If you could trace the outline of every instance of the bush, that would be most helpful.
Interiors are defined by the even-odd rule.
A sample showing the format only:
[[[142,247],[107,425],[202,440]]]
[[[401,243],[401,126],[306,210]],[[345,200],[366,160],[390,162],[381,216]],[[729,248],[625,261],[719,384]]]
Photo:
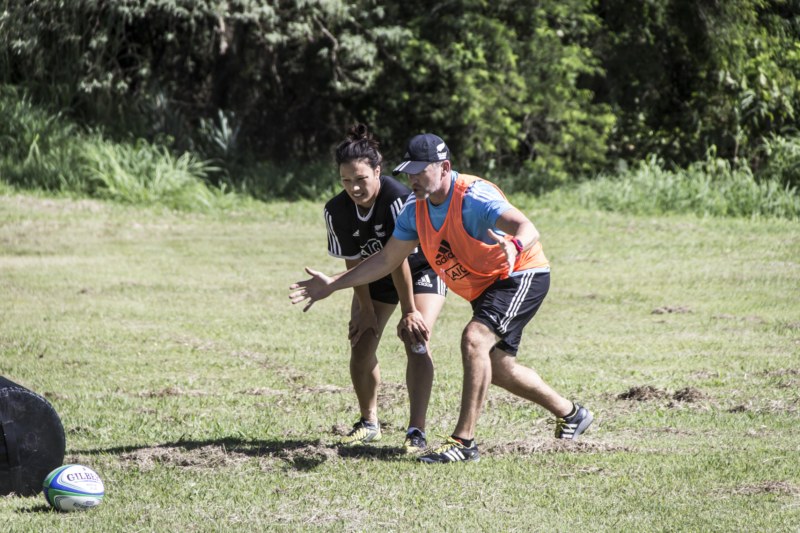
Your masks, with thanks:
[[[341,190],[338,172],[333,162],[311,161],[282,163],[264,162],[253,163],[240,169],[236,182],[240,192],[261,200],[280,198],[293,200],[300,199],[312,199],[329,198]]]
[[[725,216],[759,216],[793,218],[800,218],[800,197],[795,187],[790,187],[777,178],[757,179],[747,166],[735,167],[725,160],[717,158],[712,151],[704,161],[697,162],[684,169],[668,169],[662,159],[652,156],[631,169],[614,176],[604,175],[593,181],[583,183],[574,190],[578,203],[584,207],[646,215],[669,213],[694,213],[700,215]]]
[[[117,144],[98,137],[82,142],[80,175],[86,179],[84,187],[91,196],[135,204],[162,204],[173,208],[184,209],[209,208],[227,204],[225,190],[212,188],[206,185],[205,180],[214,169],[209,163],[199,160],[188,152],[175,158],[167,149],[140,140],[133,144]]]
[[[0,86],[0,164],[3,180],[25,187],[33,187],[54,191],[73,188],[70,170],[76,168],[78,159],[75,140],[76,130],[75,126],[62,119],[61,114],[50,114],[32,104],[30,98],[20,94],[12,87]]]
[[[139,204],[161,204],[180,209],[203,209],[229,206],[234,198],[224,190],[207,185],[206,180],[215,169],[209,162],[202,161],[190,153],[174,156],[165,148],[142,140],[131,143],[116,143],[105,139],[101,132],[83,131],[58,114],[52,114],[32,104],[29,98],[10,87],[0,87],[0,178],[10,184],[25,188],[75,194]]]
[[[757,171],[757,175],[763,180],[775,180],[789,187],[800,188],[800,136],[786,137],[771,135],[764,143],[761,152],[765,161],[762,167]]]
[[[102,125],[107,135],[173,139],[175,150],[189,150],[220,161],[235,181],[234,167],[251,154],[283,164],[295,159],[324,159],[352,121],[368,122],[382,141],[385,156],[398,159],[409,136],[427,129],[441,134],[465,166],[496,164],[513,170],[529,166],[537,178],[561,183],[604,166],[607,140],[615,123],[610,106],[597,103],[594,93],[582,87],[582,79],[603,74],[590,48],[601,28],[592,0],[548,0],[541,2],[452,2],[440,6],[418,0],[403,2],[288,0],[282,2],[158,0],[148,1],[42,0],[35,2],[6,2],[0,13],[0,82],[25,86],[38,100],[66,110],[83,123]]]

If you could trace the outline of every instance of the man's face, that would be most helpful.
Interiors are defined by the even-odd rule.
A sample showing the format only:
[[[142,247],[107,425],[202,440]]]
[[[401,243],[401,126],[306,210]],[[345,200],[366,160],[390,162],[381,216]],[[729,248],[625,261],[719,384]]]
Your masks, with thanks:
[[[415,174],[408,174],[409,184],[417,199],[425,199],[441,190],[444,176],[449,172],[449,162],[435,162],[429,164],[422,172]]]

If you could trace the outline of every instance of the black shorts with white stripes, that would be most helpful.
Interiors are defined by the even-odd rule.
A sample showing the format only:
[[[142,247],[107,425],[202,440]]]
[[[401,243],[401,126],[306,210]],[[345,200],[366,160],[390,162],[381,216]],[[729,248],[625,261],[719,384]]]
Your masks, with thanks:
[[[494,283],[472,302],[473,318],[489,327],[501,340],[494,346],[511,355],[517,355],[523,329],[536,313],[548,292],[550,284],[550,272],[528,271]]]
[[[435,274],[434,270],[424,263],[425,266],[412,270],[412,274],[413,294],[438,294],[442,296],[446,296],[447,289],[443,281]],[[396,304],[400,301],[392,281],[391,275],[369,284],[371,298],[377,301],[390,304]]]

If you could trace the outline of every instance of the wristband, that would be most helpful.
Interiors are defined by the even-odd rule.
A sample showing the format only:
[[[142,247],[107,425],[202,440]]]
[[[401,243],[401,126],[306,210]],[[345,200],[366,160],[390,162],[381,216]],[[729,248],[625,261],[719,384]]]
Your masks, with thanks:
[[[515,247],[519,255],[524,249],[524,247],[520,239],[516,238],[509,239]]]

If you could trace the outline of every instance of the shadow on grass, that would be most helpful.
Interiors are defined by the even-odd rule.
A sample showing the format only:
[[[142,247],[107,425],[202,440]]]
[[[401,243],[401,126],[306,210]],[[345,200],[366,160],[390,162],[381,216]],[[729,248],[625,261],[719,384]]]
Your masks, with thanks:
[[[242,454],[256,457],[261,456],[278,455],[281,451],[302,449],[312,446],[322,446],[320,439],[312,440],[251,440],[234,437],[223,437],[225,438],[202,440],[189,440],[179,439],[173,442],[151,445],[122,446],[81,450],[71,450],[74,454],[97,455],[104,454],[121,455],[143,450],[179,448],[186,450],[196,450],[211,447],[219,448],[228,452]]]
[[[16,513],[21,514],[34,514],[56,512],[53,508],[44,504],[36,505],[32,507],[20,509],[16,510]]]
[[[198,440],[185,440],[148,446],[125,446],[69,451],[76,455],[100,455],[105,454],[118,455],[122,461],[131,462],[140,466],[147,466],[156,463],[185,467],[212,467],[231,463],[243,458],[251,457],[276,459],[293,469],[303,471],[311,470],[328,461],[334,460],[353,459],[382,460],[386,461],[405,460],[402,448],[381,446],[354,446],[346,447],[322,443],[319,439],[313,440],[250,440],[234,437],[226,437],[218,439]]]

